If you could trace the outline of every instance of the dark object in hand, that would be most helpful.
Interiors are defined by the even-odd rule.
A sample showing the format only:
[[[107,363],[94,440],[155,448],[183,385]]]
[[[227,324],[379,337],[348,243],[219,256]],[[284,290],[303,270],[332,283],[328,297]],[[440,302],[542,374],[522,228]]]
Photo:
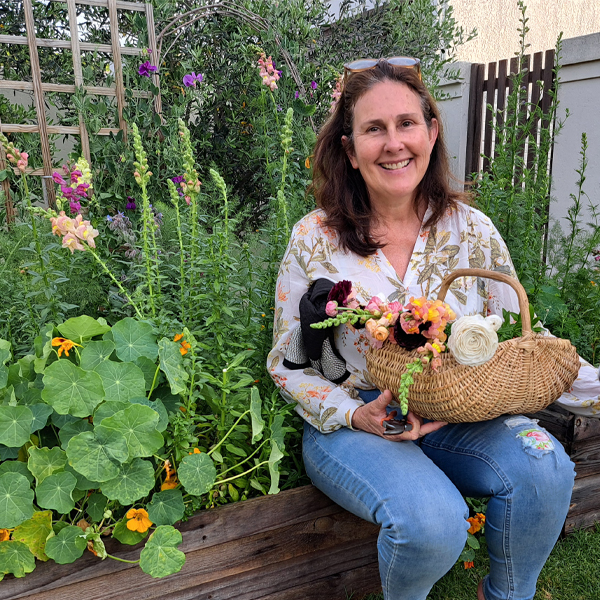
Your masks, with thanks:
[[[383,419],[381,423],[384,429],[383,435],[399,435],[405,432],[409,432],[413,429],[413,425],[404,418],[401,420],[397,420],[394,418],[398,412],[394,410],[395,411],[390,412],[387,417]]]

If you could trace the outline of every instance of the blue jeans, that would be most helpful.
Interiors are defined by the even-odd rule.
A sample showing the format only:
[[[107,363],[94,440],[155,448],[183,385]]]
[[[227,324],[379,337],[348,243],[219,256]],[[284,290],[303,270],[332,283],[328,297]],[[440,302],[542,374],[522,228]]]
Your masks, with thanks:
[[[503,416],[487,422],[448,425],[416,442],[392,442],[372,434],[343,428],[332,433],[322,434],[308,423],[304,425],[303,456],[307,472],[314,485],[345,509],[366,520],[381,526],[378,542],[379,566],[385,600],[425,600],[430,589],[456,562],[465,544],[468,527],[468,509],[462,496],[489,497],[485,532],[490,561],[490,572],[484,581],[485,600],[532,600],[535,593],[537,578],[559,535],[568,511],[574,479],[573,465],[560,443],[533,421],[524,417]],[[366,402],[379,396],[378,391],[360,393]]]

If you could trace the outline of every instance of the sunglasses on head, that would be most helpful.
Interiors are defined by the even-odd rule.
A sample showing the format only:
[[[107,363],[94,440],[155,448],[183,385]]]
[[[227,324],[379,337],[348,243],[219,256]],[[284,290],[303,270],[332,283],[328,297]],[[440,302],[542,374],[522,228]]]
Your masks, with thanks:
[[[344,77],[345,79],[351,74],[373,69],[381,62],[386,62],[393,66],[406,68],[415,70],[420,80],[421,80],[421,73],[420,60],[415,58],[409,57],[397,56],[397,57],[374,59],[368,58],[362,59],[358,59],[344,65]]]

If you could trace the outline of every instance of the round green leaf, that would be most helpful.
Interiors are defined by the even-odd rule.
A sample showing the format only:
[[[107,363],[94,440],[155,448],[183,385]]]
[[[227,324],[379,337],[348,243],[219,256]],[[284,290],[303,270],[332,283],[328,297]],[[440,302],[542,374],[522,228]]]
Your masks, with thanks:
[[[132,531],[128,529],[126,523],[128,519],[123,519],[116,524],[113,533],[113,537],[123,544],[131,545],[135,545],[141,541],[148,535],[148,531],[141,533],[136,531]]]
[[[81,343],[82,340],[106,333],[111,328],[105,322],[101,323],[89,316],[84,315],[69,319],[64,323],[56,327],[63,337]]]
[[[63,471],[67,461],[66,452],[58,447],[51,448],[38,448],[32,446],[29,450],[29,457],[27,465],[30,471],[36,479],[38,485],[47,477],[52,474],[59,471]]]
[[[146,323],[140,322],[132,318],[128,317],[116,323],[113,327],[111,332],[116,348],[117,355],[122,362],[134,362],[138,357],[143,356],[153,361],[157,358],[158,352],[158,348],[152,326]]]
[[[6,473],[0,476],[0,529],[7,529],[15,527],[32,517],[34,512],[33,503],[34,494],[26,477],[17,473]]]
[[[216,479],[216,469],[212,460],[207,454],[202,453],[200,454],[192,454],[184,457],[179,465],[178,472],[179,480],[187,492],[195,496],[199,496],[209,491],[214,484]]]
[[[4,365],[11,357],[11,344],[8,340],[0,339],[0,364]]]
[[[119,472],[119,463],[126,461],[128,457],[127,442],[123,436],[116,431],[106,435],[95,432],[82,432],[71,439],[66,450],[69,463],[73,468],[91,481],[104,482],[115,478]]]
[[[102,484],[102,492],[111,500],[118,500],[122,506],[127,506],[144,497],[151,491],[155,484],[154,468],[150,462],[137,457],[133,462],[122,465],[118,476]]]
[[[170,489],[153,494],[152,500],[147,506],[150,520],[156,525],[172,525],[183,518],[185,507],[181,490],[177,489]]]
[[[77,485],[76,489],[73,494],[74,499],[77,503],[77,496],[79,496],[82,491],[86,491],[95,489],[99,487],[99,483],[92,481],[88,479],[83,475],[75,470],[68,462],[65,466],[65,471],[71,473],[76,477],[77,481]]]
[[[129,401],[130,398],[145,395],[145,382],[143,373],[139,367],[132,363],[128,362],[119,363],[111,361],[105,361],[96,367],[95,371],[101,378],[105,393],[105,397],[113,401]]]
[[[44,551],[46,541],[49,535],[53,535],[52,526],[52,511],[38,511],[33,514],[32,518],[24,522],[16,528],[12,534],[11,539],[24,543],[36,558],[47,562],[48,558]]]
[[[51,421],[57,428],[61,428],[69,423],[76,422],[77,418],[68,414],[61,415],[56,412],[54,412],[51,417]]]
[[[25,406],[16,406],[0,405],[0,439],[5,446],[19,448],[29,441],[33,419],[33,414],[29,407]]]
[[[78,420],[68,423],[63,427],[58,432],[62,447],[66,448],[71,438],[85,431],[92,431],[92,426],[87,419],[78,419]]]
[[[118,412],[127,408],[130,406],[130,402],[121,402],[117,401],[107,400],[99,405],[96,409],[93,416],[93,421],[95,425],[99,425],[102,421],[104,419],[112,416]]]
[[[160,367],[167,377],[173,395],[181,394],[187,390],[188,373],[183,367],[183,357],[180,351],[180,345],[163,337],[159,342],[158,346],[159,348],[158,352],[160,361]]]
[[[33,420],[31,428],[31,433],[42,429],[46,426],[48,418],[53,412],[53,408],[44,402],[40,402],[40,403],[28,405],[33,415]]]
[[[164,577],[180,571],[185,561],[185,554],[176,548],[182,541],[182,537],[180,532],[171,526],[164,525],[156,528],[146,544],[140,555],[140,566],[143,571],[153,577]]]
[[[152,387],[157,368],[155,361],[150,359],[146,357],[138,357],[135,361],[135,363],[142,371],[144,375],[145,381],[146,390],[150,390]],[[157,383],[160,379],[160,376],[157,380]]]
[[[43,379],[44,387],[42,394],[44,401],[51,405],[57,413],[68,414],[78,417],[86,417],[92,414],[93,410],[104,398],[104,392],[101,379],[98,374],[92,371],[86,371],[74,365],[68,360],[57,360],[46,369]]]
[[[27,573],[31,573],[35,568],[35,558],[26,545],[21,542],[15,541],[5,541],[0,543],[0,573],[2,575],[11,573],[18,578],[24,577]]]
[[[108,498],[104,494],[100,493],[93,493],[88,499],[86,506],[86,511],[89,516],[93,522],[99,522],[102,520],[106,507],[108,503]]]
[[[95,431],[108,435],[112,432],[117,433],[125,438],[128,448],[130,460],[136,457],[151,456],[163,446],[164,440],[161,433],[157,432],[157,426],[159,417],[157,412],[147,406],[134,404],[110,417],[103,419],[100,424],[95,426]]]
[[[114,342],[102,340],[100,341],[91,341],[87,343],[81,352],[80,365],[81,368],[87,371],[94,370],[97,366],[105,361],[109,360],[111,355],[115,349]]]
[[[15,472],[20,474],[26,477],[31,484],[34,480],[34,477],[28,469],[26,464],[20,461],[8,460],[0,464],[0,475],[7,473]]]
[[[130,398],[130,403],[135,404],[140,404],[148,406],[157,412],[159,416],[159,421],[156,427],[157,431],[162,432],[167,428],[168,424],[168,414],[166,409],[162,401],[158,398],[154,400],[149,400],[145,397]]]
[[[74,526],[66,526],[57,535],[47,540],[45,551],[47,556],[59,564],[65,564],[74,562],[77,558],[81,557],[87,545],[84,533],[81,528]]]
[[[9,448],[1,444],[0,445],[0,459],[1,461],[17,458],[19,454],[20,448]]]
[[[67,514],[74,508],[75,504],[72,497],[72,493],[76,486],[77,482],[76,478],[70,473],[64,471],[47,476],[43,482],[36,487],[36,496],[38,505],[42,508],[54,510],[62,514]]]

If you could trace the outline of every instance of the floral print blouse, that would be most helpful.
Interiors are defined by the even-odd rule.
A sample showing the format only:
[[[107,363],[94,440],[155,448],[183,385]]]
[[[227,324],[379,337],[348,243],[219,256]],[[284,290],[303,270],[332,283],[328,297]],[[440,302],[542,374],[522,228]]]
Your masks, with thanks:
[[[516,276],[506,245],[489,218],[475,208],[460,204],[457,209],[452,209],[433,227],[420,229],[405,277],[401,280],[381,249],[365,258],[339,248],[337,232],[325,225],[325,214],[320,208],[308,214],[296,224],[279,271],[275,301],[274,346],[267,359],[267,368],[286,401],[296,404],[296,410],[304,419],[323,433],[333,432],[343,426],[351,427],[352,414],[362,403],[355,389],[375,389],[366,369],[365,354],[369,346],[363,332],[348,326],[336,327],[334,334],[335,344],[340,355],[345,359],[350,377],[339,386],[330,382],[314,369],[291,370],[282,365],[292,332],[299,326],[299,302],[313,281],[323,277],[332,281],[351,280],[360,304],[366,304],[373,295],[382,293],[391,301],[406,303],[413,297],[436,298],[443,278],[449,273],[460,268],[482,268]],[[463,277],[453,281],[445,300],[459,316],[478,314],[484,315],[495,314],[502,316],[502,308],[519,313],[517,296],[509,285],[495,281],[474,277]],[[568,409],[583,415],[600,414],[600,383],[595,369],[586,363],[571,391],[558,401]],[[430,213],[429,209],[423,218],[426,223]]]

